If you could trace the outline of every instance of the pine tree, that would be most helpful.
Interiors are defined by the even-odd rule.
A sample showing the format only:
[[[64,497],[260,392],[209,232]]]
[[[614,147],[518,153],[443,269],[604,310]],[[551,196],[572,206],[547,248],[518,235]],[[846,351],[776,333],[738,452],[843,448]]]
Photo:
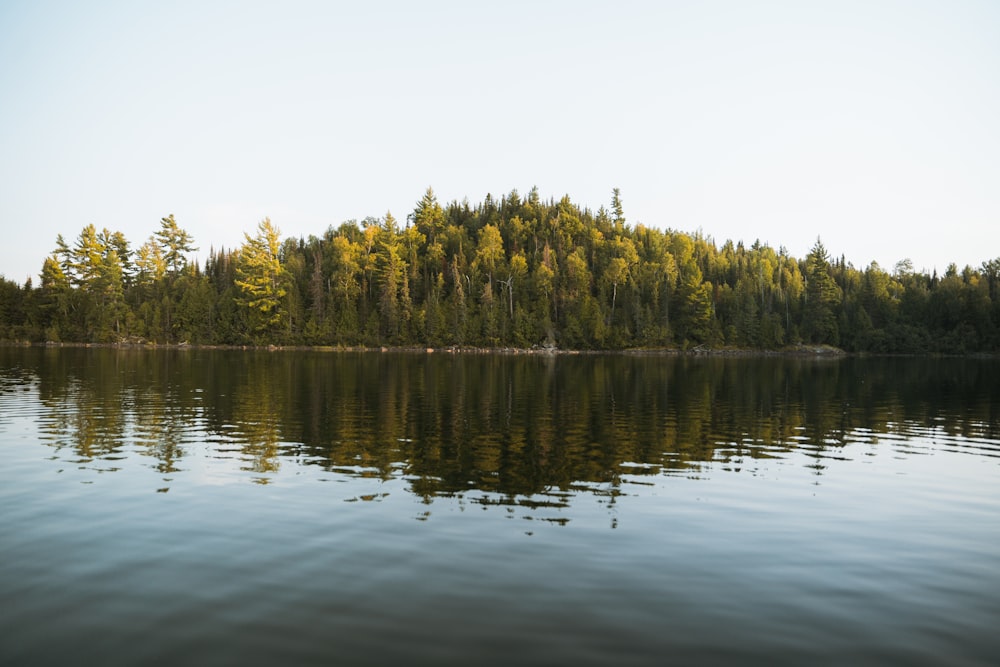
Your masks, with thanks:
[[[249,311],[251,329],[257,335],[265,334],[279,329],[286,316],[282,303],[287,293],[286,275],[279,259],[279,230],[273,226],[268,217],[259,223],[256,235],[252,237],[245,232],[245,241],[238,254],[235,285],[239,289],[238,302]]]
[[[188,253],[198,249],[192,246],[193,238],[189,233],[178,226],[172,213],[166,217],[161,219],[161,229],[156,232],[155,236],[161,247],[163,256],[169,270],[172,274],[177,275],[187,262],[184,253]]]
[[[837,345],[839,341],[839,329],[835,310],[841,302],[842,290],[833,279],[828,254],[820,239],[816,242],[806,259],[806,275],[805,304],[803,316],[803,332],[809,342]]]

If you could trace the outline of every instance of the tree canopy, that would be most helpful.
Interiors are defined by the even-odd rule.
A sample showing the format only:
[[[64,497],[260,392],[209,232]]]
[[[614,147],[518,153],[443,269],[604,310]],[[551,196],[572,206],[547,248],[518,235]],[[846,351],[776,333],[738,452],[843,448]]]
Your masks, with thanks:
[[[765,244],[717,243],[709,236],[628,224],[621,192],[615,187],[608,205],[594,212],[565,198],[543,201],[534,187],[523,199],[517,191],[473,205],[466,200],[442,205],[429,187],[402,224],[391,214],[345,222],[314,237],[281,239],[279,230],[266,217],[236,250],[212,249],[202,265],[188,261],[195,240],[170,214],[137,250],[118,232],[86,225],[72,243],[58,235],[53,253],[42,261],[38,287],[0,279],[0,339],[34,341],[198,343],[215,344],[489,346],[609,349],[700,346],[775,349],[802,343],[836,345],[850,351],[885,353],[967,353],[1000,351],[1000,257],[976,268],[951,266],[943,277],[916,272],[904,258],[889,273],[874,262],[859,270],[843,258],[831,259],[820,238],[803,260]]]

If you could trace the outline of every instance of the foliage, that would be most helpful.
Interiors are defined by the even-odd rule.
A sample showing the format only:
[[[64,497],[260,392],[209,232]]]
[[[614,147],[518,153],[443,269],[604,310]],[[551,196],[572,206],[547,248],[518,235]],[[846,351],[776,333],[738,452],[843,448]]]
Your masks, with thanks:
[[[534,187],[524,199],[517,191],[473,205],[466,200],[442,205],[429,187],[402,227],[392,215],[347,222],[305,239],[284,239],[268,218],[235,250],[211,250],[203,266],[187,262],[195,240],[170,215],[162,219],[158,230],[134,252],[122,233],[87,225],[71,245],[58,235],[55,252],[42,263],[39,286],[0,282],[0,339],[99,342],[123,340],[223,344],[554,346],[581,349],[718,346],[771,350],[800,343],[839,345],[847,350],[883,353],[1000,352],[1000,257],[977,268],[951,266],[943,277],[915,272],[908,259],[898,262],[891,273],[874,264],[859,270],[841,258],[833,261],[819,239],[804,260],[763,244],[717,243],[701,235],[627,224],[620,191],[614,189],[609,207],[593,212],[565,198],[543,201]]]
[[[284,297],[288,294],[285,280],[286,276],[279,258],[279,230],[273,226],[269,218],[260,221],[255,237],[245,233],[245,241],[237,256],[235,285],[238,289],[237,302],[247,310],[248,334],[257,342],[265,342],[270,339],[266,335],[276,333],[289,314],[282,306]]]

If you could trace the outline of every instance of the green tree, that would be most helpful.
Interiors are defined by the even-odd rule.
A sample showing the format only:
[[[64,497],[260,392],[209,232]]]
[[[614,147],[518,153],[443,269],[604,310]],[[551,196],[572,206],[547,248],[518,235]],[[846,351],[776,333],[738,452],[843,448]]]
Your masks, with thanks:
[[[192,244],[194,239],[188,232],[180,228],[174,218],[173,213],[161,219],[161,228],[154,234],[162,250],[162,255],[171,274],[176,275],[183,269],[187,262],[185,254],[197,250]]]
[[[334,307],[338,314],[338,336],[341,341],[349,341],[354,339],[359,323],[357,309],[357,298],[362,292],[361,280],[363,248],[359,243],[353,242],[346,236],[338,235],[331,240],[331,258],[332,268],[330,278],[334,299]]]
[[[805,279],[806,278],[803,332],[809,342],[835,345],[839,344],[839,329],[836,309],[841,302],[842,290],[832,278],[828,252],[818,238],[816,243],[806,258]]]
[[[624,212],[620,195],[620,189],[616,187],[613,190],[612,195],[612,221],[614,225],[615,231],[619,232],[623,231],[625,224]]]
[[[214,306],[214,297],[208,276],[198,271],[196,265],[189,265],[178,278],[178,288],[180,299],[176,307],[175,324],[179,340],[200,344],[207,344],[213,341],[213,330],[215,317]]]
[[[264,335],[279,330],[286,317],[283,301],[287,293],[286,276],[279,258],[280,243],[278,230],[268,217],[258,224],[257,232],[254,236],[244,233],[245,240],[238,253],[235,285],[239,289],[238,302],[248,311],[251,332],[262,342]]]
[[[593,213],[565,197],[543,201],[534,187],[523,201],[516,191],[496,201],[489,194],[479,206],[465,200],[441,206],[429,187],[401,231],[391,216],[346,222],[319,238],[291,239],[279,245],[276,231],[266,219],[237,251],[210,251],[203,273],[186,259],[192,240],[170,215],[134,253],[123,234],[86,226],[72,245],[59,234],[54,253],[44,261],[39,289],[5,283],[0,337],[111,342],[131,335],[158,341],[355,343],[513,345],[551,344],[587,348],[709,343],[769,349],[804,341],[837,344],[847,349],[894,352],[980,352],[1000,349],[1000,258],[961,270],[952,264],[942,277],[914,271],[911,261],[899,262],[891,275],[873,263],[860,271],[841,258],[831,261],[821,241],[801,260],[757,242],[750,248],[729,241],[718,247],[710,237],[626,225],[619,191],[615,188],[610,206]]]
[[[68,333],[70,301],[72,296],[70,282],[56,256],[52,255],[44,261],[41,273],[40,295],[38,302],[40,310],[39,319],[46,341],[58,342]]]
[[[163,280],[166,274],[167,264],[160,246],[151,238],[138,249],[135,263],[136,273],[135,279],[137,286],[148,289],[154,284]]]
[[[693,341],[701,343],[707,341],[711,333],[712,307],[712,286],[703,280],[703,274],[695,258],[695,244],[693,239],[685,234],[674,234],[671,241],[671,248],[678,271],[678,286],[673,295],[676,301],[674,322],[680,341]]]
[[[25,307],[25,293],[30,294],[31,290],[30,281],[24,291],[16,282],[7,279],[0,273],[0,340],[9,339],[7,340],[21,339],[25,331],[27,318],[27,313]]]
[[[453,255],[451,265],[451,275],[452,293],[449,302],[450,322],[452,329],[451,343],[461,345],[465,343],[468,324],[468,307],[466,297],[466,287],[463,274],[460,269],[460,259]]]
[[[609,323],[613,325],[619,285],[630,281],[633,269],[638,263],[638,254],[633,242],[628,237],[619,237],[614,239],[610,245],[612,256],[605,271],[605,280],[612,285],[612,298],[610,315],[608,319]]]
[[[407,307],[409,303],[408,285],[406,272],[407,264],[403,258],[399,232],[395,218],[388,211],[379,234],[376,264],[379,288],[379,298],[378,302],[381,326],[380,333],[392,342],[399,342],[404,328],[404,321],[408,316]]]
[[[503,239],[498,228],[488,223],[480,230],[474,265],[485,271],[491,292],[493,287],[494,274],[505,257]]]
[[[117,245],[114,241],[115,235],[105,229],[100,232],[91,224],[84,227],[72,248],[67,250],[61,236],[57,240],[61,252],[68,253],[69,279],[80,291],[81,305],[78,312],[83,335],[86,340],[101,341],[111,341],[123,334],[121,325],[124,314],[124,276],[123,265]]]

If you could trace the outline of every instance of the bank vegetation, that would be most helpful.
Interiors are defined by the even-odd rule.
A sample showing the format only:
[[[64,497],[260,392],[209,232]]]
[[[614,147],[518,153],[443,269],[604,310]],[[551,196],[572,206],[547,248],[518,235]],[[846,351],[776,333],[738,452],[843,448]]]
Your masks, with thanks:
[[[466,201],[441,205],[429,188],[404,221],[390,214],[345,222],[309,238],[282,238],[278,227],[266,218],[233,249],[209,249],[203,263],[191,262],[196,240],[170,215],[137,247],[121,233],[86,225],[70,243],[60,234],[52,254],[41,262],[39,281],[20,284],[0,277],[0,340],[40,342],[317,346],[402,346],[598,350],[625,349],[783,349],[796,346],[831,346],[858,353],[994,353],[1000,350],[1000,258],[960,270],[953,264],[941,275],[918,272],[906,259],[887,269],[873,262],[859,269],[841,257],[832,259],[819,239],[804,259],[759,242],[749,246],[684,232],[627,224],[617,188],[609,205],[592,212],[567,198],[543,201],[535,188],[523,197],[517,191],[473,205]]]

